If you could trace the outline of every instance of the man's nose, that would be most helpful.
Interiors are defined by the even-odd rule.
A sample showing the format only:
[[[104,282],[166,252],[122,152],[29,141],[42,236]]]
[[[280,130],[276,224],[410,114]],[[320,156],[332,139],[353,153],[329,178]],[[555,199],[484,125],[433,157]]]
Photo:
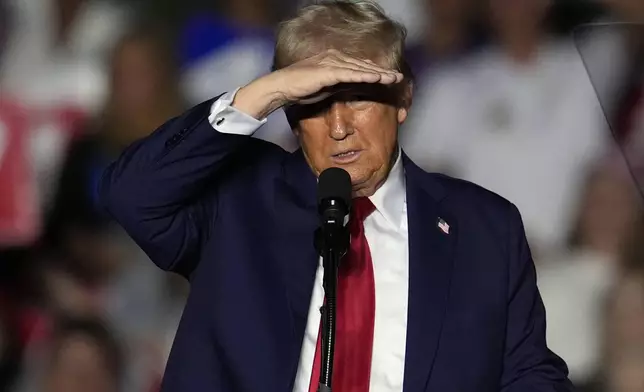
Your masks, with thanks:
[[[344,102],[334,102],[326,113],[326,120],[329,130],[329,136],[336,140],[342,140],[353,133],[352,120],[351,122],[352,114],[351,110]]]

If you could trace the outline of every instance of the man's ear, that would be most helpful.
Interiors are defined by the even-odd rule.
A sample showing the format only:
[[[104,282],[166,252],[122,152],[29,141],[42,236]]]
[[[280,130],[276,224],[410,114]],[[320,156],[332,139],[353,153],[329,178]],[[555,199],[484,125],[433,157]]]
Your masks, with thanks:
[[[397,116],[398,123],[401,124],[407,119],[409,111],[411,107],[413,98],[413,93],[414,85],[412,80],[409,80],[404,87],[402,87],[400,94]]]

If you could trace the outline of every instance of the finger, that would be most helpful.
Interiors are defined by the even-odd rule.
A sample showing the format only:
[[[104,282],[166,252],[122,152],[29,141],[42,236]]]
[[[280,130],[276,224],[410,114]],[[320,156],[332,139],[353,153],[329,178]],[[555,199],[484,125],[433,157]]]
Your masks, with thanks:
[[[328,69],[332,72],[336,72],[343,73],[343,76],[345,71],[352,71],[356,73],[347,73],[346,75],[351,75],[354,77],[367,78],[365,79],[372,83],[379,82],[385,84],[397,83],[398,79],[394,73],[388,72],[381,72],[374,70],[365,68],[349,63],[337,64],[339,65],[332,66]],[[365,73],[366,76],[357,76]],[[370,75],[377,75],[377,78]]]
[[[403,81],[405,77],[403,73],[400,70],[396,69],[391,69],[390,71],[394,72],[396,76],[396,83]],[[369,59],[365,59],[364,61],[371,64],[375,64],[378,65],[376,63]]]
[[[380,74],[383,83],[387,84],[400,82],[404,79],[404,75],[399,71],[385,68],[368,59],[362,59],[347,55],[340,51],[334,49],[330,49],[319,54],[320,59],[318,64],[325,66],[341,67],[345,67],[360,71],[373,72]]]
[[[403,76],[396,70],[383,67],[370,60],[365,59],[361,59],[349,56],[345,56],[341,58],[342,61],[350,63],[357,66],[375,71],[379,73],[389,73],[397,76],[398,75]]]
[[[398,71],[384,67],[376,63],[369,59],[365,59],[352,56],[346,54],[336,50],[332,49],[324,53],[324,57],[322,62],[328,61],[332,64],[350,63],[357,66],[375,71],[381,73],[386,72],[391,73],[395,73]]]
[[[354,57],[342,55],[338,57],[338,61],[343,62],[349,63],[365,68],[380,72],[394,72],[393,70],[387,69],[379,65],[374,62]]]
[[[396,79],[390,76],[369,71],[341,67],[337,67],[331,71],[331,78],[329,86],[341,83],[377,83],[390,84],[394,82]]]
[[[380,73],[384,73],[394,75],[396,78],[396,82],[400,82],[404,79],[404,75],[400,71],[393,69],[384,67],[377,64],[369,59],[363,59],[350,56],[342,54],[336,56],[340,61],[351,64]]]

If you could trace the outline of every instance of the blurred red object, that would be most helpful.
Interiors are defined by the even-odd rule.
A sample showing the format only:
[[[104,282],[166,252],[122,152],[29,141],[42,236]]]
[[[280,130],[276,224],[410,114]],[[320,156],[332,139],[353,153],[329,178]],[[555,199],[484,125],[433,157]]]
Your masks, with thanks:
[[[47,340],[51,334],[51,321],[47,313],[38,308],[17,303],[11,294],[0,291],[0,318],[3,322],[12,339],[22,348]]]
[[[68,106],[60,106],[62,107],[55,108],[49,115],[53,121],[57,123],[66,141],[67,147],[72,140],[80,137],[85,134],[88,116],[84,110],[78,107]]]
[[[0,246],[23,246],[32,243],[38,236],[40,229],[39,210],[37,196],[37,186],[34,173],[31,166],[30,149],[30,124],[27,110],[15,102],[4,98],[0,98]]]
[[[48,143],[55,142],[58,146],[53,153],[65,155],[67,148],[72,140],[82,134],[87,116],[82,110],[66,105],[57,107],[39,108],[27,107],[7,97],[0,97],[0,247],[28,246],[34,243],[41,233],[42,216],[38,173],[43,171],[44,167],[34,167],[39,160],[34,155],[34,139],[45,132],[52,132],[56,135],[54,139],[47,139]],[[46,171],[50,177],[58,173]],[[41,164],[48,164],[46,159]]]

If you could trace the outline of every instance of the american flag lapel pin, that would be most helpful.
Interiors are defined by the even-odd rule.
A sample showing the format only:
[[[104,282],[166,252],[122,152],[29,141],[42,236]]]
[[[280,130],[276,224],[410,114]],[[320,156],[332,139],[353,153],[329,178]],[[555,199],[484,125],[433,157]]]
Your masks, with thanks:
[[[446,234],[449,234],[450,227],[449,225],[444,219],[440,218],[439,217],[437,224],[438,228],[443,232]]]

